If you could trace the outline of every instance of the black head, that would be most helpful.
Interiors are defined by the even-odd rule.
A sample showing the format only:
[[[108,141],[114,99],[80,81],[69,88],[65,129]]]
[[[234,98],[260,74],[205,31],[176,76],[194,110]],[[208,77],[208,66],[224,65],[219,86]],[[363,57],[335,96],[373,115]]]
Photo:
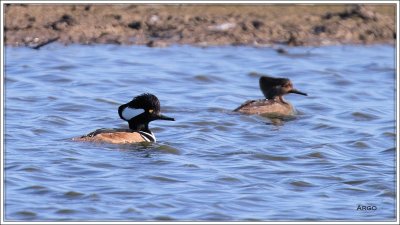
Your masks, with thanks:
[[[282,96],[289,93],[294,93],[304,95],[308,96],[307,95],[307,94],[297,90],[298,89],[294,89],[292,82],[289,79],[285,78],[276,78],[265,76],[261,76],[259,82],[260,88],[264,95],[267,99],[273,99],[278,96]]]
[[[138,131],[142,130],[143,131],[149,132],[148,125],[149,122],[160,119],[163,120],[167,120],[174,121],[174,118],[172,118],[165,116],[160,113],[160,102],[156,96],[148,93],[145,93],[140,95],[133,98],[133,100],[127,103],[120,106],[118,110],[119,115],[121,119],[129,122],[129,128]]]

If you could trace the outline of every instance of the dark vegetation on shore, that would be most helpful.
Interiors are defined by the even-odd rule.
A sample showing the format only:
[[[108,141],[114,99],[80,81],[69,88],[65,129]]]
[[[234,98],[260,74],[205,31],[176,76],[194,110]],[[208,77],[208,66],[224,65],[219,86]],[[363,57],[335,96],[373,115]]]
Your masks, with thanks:
[[[131,45],[166,46],[173,44],[188,44],[204,46],[217,45],[247,45],[258,46],[280,44],[295,46],[314,46],[340,44],[358,44],[395,43],[396,37],[396,4],[370,4],[366,5],[344,4],[313,4],[218,4],[6,4],[5,8],[4,35],[6,45],[19,46],[27,46],[38,49],[47,44],[57,41],[64,44],[92,44],[99,43]]]

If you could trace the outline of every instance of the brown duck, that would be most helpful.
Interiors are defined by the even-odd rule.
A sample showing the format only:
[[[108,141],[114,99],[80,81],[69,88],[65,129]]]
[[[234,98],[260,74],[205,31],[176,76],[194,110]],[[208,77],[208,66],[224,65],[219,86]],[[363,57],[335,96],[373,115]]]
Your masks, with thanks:
[[[291,81],[287,78],[277,78],[266,76],[261,76],[259,82],[260,88],[264,95],[266,99],[255,100],[251,100],[247,101],[233,111],[248,114],[261,114],[269,116],[291,116],[295,114],[294,107],[288,102],[284,100],[283,96],[290,93],[294,93],[307,96],[307,94],[298,90],[294,89]]]
[[[99,129],[81,137],[73,138],[73,140],[78,141],[103,142],[115,144],[125,144],[143,142],[156,142],[156,137],[150,130],[148,125],[151,121],[158,120],[167,120],[174,121],[174,119],[163,115],[160,112],[160,103],[157,97],[151,94],[146,93],[135,97],[132,101],[122,105],[118,108],[118,113],[121,119],[127,121],[129,125],[129,129]]]

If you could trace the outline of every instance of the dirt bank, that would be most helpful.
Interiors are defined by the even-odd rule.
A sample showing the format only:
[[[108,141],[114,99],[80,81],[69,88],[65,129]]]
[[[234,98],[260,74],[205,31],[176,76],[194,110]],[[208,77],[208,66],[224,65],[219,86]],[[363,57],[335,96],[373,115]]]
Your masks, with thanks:
[[[16,46],[29,46],[35,48],[39,48],[51,42],[56,41],[66,44],[76,43],[85,44],[101,43],[146,45],[151,46],[166,46],[172,44],[216,45],[267,45],[271,44],[304,45],[357,44],[386,43],[394,43],[396,36],[395,21],[395,4],[363,5],[324,4],[314,5],[288,5],[256,4],[215,5],[161,4],[89,4],[6,4],[5,9],[5,44]]]

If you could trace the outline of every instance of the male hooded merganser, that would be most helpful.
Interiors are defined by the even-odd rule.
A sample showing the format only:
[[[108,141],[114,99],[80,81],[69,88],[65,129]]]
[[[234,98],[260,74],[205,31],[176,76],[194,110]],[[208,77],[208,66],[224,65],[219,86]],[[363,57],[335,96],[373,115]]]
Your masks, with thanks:
[[[156,142],[156,139],[154,135],[150,130],[148,126],[150,122],[158,119],[174,121],[174,119],[160,114],[160,103],[157,96],[147,93],[134,97],[132,101],[122,105],[118,109],[118,113],[121,119],[127,121],[129,125],[129,129],[99,129],[81,137],[75,138],[72,140],[81,141],[104,142],[118,144],[144,142]]]
[[[307,96],[307,94],[297,90],[293,88],[292,82],[287,78],[277,78],[265,76],[260,76],[259,82],[260,88],[266,98],[266,99],[255,100],[251,100],[247,101],[233,111],[238,112],[249,114],[262,114],[266,115],[289,116],[294,115],[295,113],[294,107],[288,102],[284,100],[283,95],[291,93],[294,93]]]

